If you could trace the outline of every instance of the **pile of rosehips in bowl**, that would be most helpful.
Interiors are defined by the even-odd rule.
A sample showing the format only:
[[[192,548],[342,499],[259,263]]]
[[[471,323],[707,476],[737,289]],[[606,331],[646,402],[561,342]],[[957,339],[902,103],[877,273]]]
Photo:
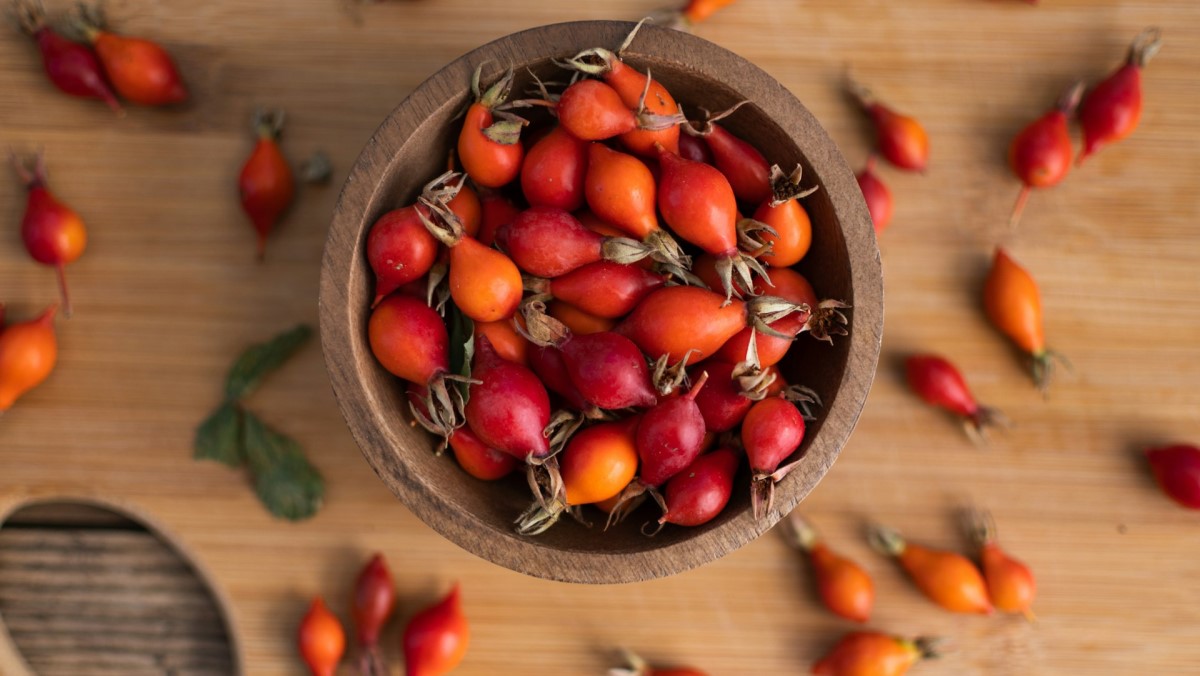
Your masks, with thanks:
[[[669,86],[603,47],[564,56],[529,76],[523,89],[512,71],[485,63],[474,72],[471,103],[454,125],[447,172],[428,178],[420,193],[372,220],[362,247],[375,284],[365,334],[376,362],[403,382],[412,418],[452,451],[462,469],[481,481],[508,480],[528,492],[510,516],[520,534],[541,534],[567,515],[600,531],[642,509],[632,521],[649,535],[670,524],[691,527],[713,522],[737,493],[759,519],[770,511],[776,484],[804,462],[806,420],[820,420],[822,397],[805,386],[814,373],[823,375],[823,394],[831,394],[844,363],[844,345],[828,346],[849,329],[845,270],[833,282],[820,276],[837,262],[811,259],[811,250],[844,246],[843,240],[818,242],[805,204],[818,186],[800,170],[795,150],[754,144],[746,121],[762,122],[762,114],[718,91],[708,100],[676,101]]]

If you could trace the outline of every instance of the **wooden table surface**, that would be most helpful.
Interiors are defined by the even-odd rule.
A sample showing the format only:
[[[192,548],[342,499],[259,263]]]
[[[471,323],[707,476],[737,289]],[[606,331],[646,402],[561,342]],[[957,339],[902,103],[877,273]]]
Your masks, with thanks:
[[[1160,495],[1135,453],[1148,444],[1200,438],[1197,338],[1200,333],[1200,134],[1200,4],[1172,0],[1050,0],[1037,7],[1000,0],[812,0],[794,3],[743,0],[695,31],[765,67],[810,107],[856,166],[868,150],[864,124],[838,88],[847,67],[897,107],[921,117],[932,135],[932,166],[924,177],[883,170],[898,200],[894,223],[882,240],[888,320],[878,378],[857,431],[833,470],[802,507],[834,545],[866,564],[879,591],[873,628],[949,637],[950,654],[918,669],[921,674],[1185,674],[1200,664],[1199,521]],[[477,44],[528,26],[584,18],[637,18],[658,6],[654,0],[623,0],[589,5],[431,0],[364,5],[357,23],[337,0],[274,2],[113,0],[107,9],[116,27],[162,40],[178,57],[196,101],[184,111],[133,109],[117,120],[101,105],[65,98],[45,83],[34,48],[14,31],[0,33],[0,146],[46,150],[53,188],[87,219],[91,238],[86,255],[70,268],[77,314],[59,325],[62,356],[53,377],[0,419],[0,512],[36,496],[102,496],[148,518],[182,543],[229,603],[247,674],[302,673],[291,640],[308,598],[323,593],[344,618],[352,576],[373,550],[385,552],[398,580],[401,619],[461,579],[473,640],[461,674],[597,674],[612,661],[611,647],[628,646],[664,662],[690,662],[717,674],[799,674],[849,626],[818,609],[805,565],[774,533],[710,566],[668,579],[613,588],[572,586],[530,579],[476,559],[437,536],[390,496],[362,459],[337,410],[315,342],[277,374],[251,403],[267,420],[300,440],[327,480],[327,505],[313,521],[292,525],[269,518],[238,471],[190,460],[193,429],[219,399],[223,371],[239,349],[302,320],[315,323],[319,260],[337,185],[378,122],[429,73]],[[1053,191],[1035,194],[1017,233],[1005,225],[1018,186],[1002,161],[1009,138],[1075,77],[1098,78],[1116,65],[1132,37],[1146,25],[1162,26],[1167,44],[1145,73],[1146,110],[1136,135],[1096,156]],[[864,520],[884,519],[920,542],[961,549],[951,510],[965,500],[993,510],[1005,544],[1039,573],[1038,624],[1013,617],[960,617],[936,609],[862,543]],[[333,187],[305,189],[259,265],[235,196],[236,173],[250,146],[246,120],[258,105],[281,106],[290,114],[284,149],[296,161],[322,147],[337,166]],[[1005,243],[1042,284],[1050,342],[1076,365],[1043,401],[1014,355],[979,312],[979,285],[994,244]],[[1017,425],[984,451],[971,446],[954,423],[907,394],[896,365],[911,350],[941,351],[961,365],[980,399],[1005,410]],[[15,179],[0,184],[0,294],[14,318],[28,317],[56,298],[53,273],[28,261],[16,232],[24,197]],[[387,634],[394,655],[399,622]]]

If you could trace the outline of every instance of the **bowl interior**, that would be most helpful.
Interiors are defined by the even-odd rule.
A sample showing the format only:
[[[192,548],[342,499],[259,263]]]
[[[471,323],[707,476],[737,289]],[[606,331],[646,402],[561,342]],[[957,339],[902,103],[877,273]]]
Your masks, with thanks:
[[[381,126],[352,170],[337,209],[325,255],[321,296],[322,333],[328,367],[342,410],[363,452],[381,478],[422,519],[464,548],[514,570],[553,579],[594,582],[630,581],[670,574],[712,560],[753,539],[801,500],[830,467],[861,410],[877,359],[882,314],[879,263],[869,219],[854,179],[829,138],[799,102],[773,79],[741,58],[694,36],[645,25],[624,55],[626,63],[653,73],[696,120],[699,108],[722,110],[745,99],[752,101],[723,122],[730,131],[762,150],[769,160],[789,170],[798,163],[804,167],[804,185],[820,188],[803,202],[813,222],[813,248],[796,268],[812,282],[820,298],[836,298],[851,304],[851,333],[829,345],[802,335],[780,367],[789,382],[811,386],[824,402],[801,450],[807,460],[778,487],[775,514],[757,523],[750,514],[747,470],[740,472],[731,504],[714,521],[697,528],[668,527],[652,539],[641,534],[641,526],[657,514],[648,506],[605,533],[600,522],[589,529],[567,518],[535,539],[514,534],[511,522],[531,501],[523,475],[490,484],[468,477],[450,458],[434,456],[432,437],[410,423],[403,385],[372,359],[365,335],[373,282],[363,249],[370,224],[389,210],[412,203],[424,183],[442,171],[460,125],[457,115],[469,102],[469,79],[476,65],[491,60],[484,68],[485,84],[511,63],[517,74],[517,96],[533,83],[533,73],[544,80],[562,80],[562,71],[550,61],[596,45],[616,49],[633,25],[625,22],[584,22],[544,27],[509,36],[459,58],[419,87]]]

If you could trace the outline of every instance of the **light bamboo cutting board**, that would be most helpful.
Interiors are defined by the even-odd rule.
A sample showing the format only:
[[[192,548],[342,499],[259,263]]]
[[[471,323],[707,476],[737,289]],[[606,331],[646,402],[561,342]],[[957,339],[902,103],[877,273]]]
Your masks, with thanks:
[[[1200,4],[1172,1],[1049,0],[1036,8],[1014,0],[814,0],[792,3],[743,0],[695,31],[766,68],[810,107],[856,166],[867,154],[866,127],[838,87],[848,67],[883,98],[924,120],[932,136],[932,163],[924,177],[883,169],[898,201],[893,226],[883,237],[887,322],[878,379],[859,426],[837,465],[802,507],[833,544],[869,567],[879,586],[874,628],[948,637],[949,654],[914,674],[1187,674],[1200,665],[1200,515],[1177,508],[1160,495],[1135,452],[1149,444],[1200,438],[1200,231],[1200,134]],[[277,2],[113,0],[107,10],[116,28],[162,40],[178,57],[196,102],[177,113],[134,109],[117,120],[101,105],[64,98],[44,82],[33,46],[13,30],[0,36],[0,145],[46,151],[52,185],[90,224],[90,249],[70,270],[77,315],[60,323],[61,359],[53,378],[0,419],[0,512],[32,498],[65,494],[102,496],[149,516],[186,546],[229,600],[247,674],[300,674],[291,637],[311,595],[323,594],[344,618],[353,575],[373,550],[385,552],[398,580],[401,620],[460,579],[474,634],[462,674],[598,674],[613,661],[609,649],[623,644],[664,663],[691,663],[717,674],[800,674],[849,626],[818,609],[804,563],[773,534],[708,567],[665,580],[612,588],[569,586],[522,577],[474,558],[435,535],[392,498],[362,460],[337,411],[315,342],[270,381],[250,405],[303,444],[327,479],[327,505],[312,522],[295,525],[274,521],[260,508],[241,474],[189,459],[193,429],[219,398],[222,374],[239,349],[304,319],[315,324],[319,258],[338,183],[379,121],[417,84],[447,61],[481,43],[524,27],[572,19],[641,17],[657,4],[630,0],[586,5],[421,0],[360,6],[357,20],[336,0]],[[1008,139],[1076,77],[1097,78],[1116,66],[1133,36],[1146,25],[1162,26],[1167,44],[1145,73],[1146,111],[1136,135],[1100,153],[1052,191],[1034,195],[1018,232],[1007,230],[1007,214],[1018,188],[1003,162]],[[862,543],[864,520],[883,519],[925,544],[962,548],[951,510],[967,499],[994,511],[1004,543],[1039,573],[1038,624],[1010,617],[958,618],[933,607]],[[338,167],[333,187],[304,190],[261,265],[253,261],[253,237],[236,204],[235,177],[250,144],[247,120],[257,105],[281,106],[290,114],[283,148],[297,161],[322,147]],[[979,311],[978,288],[994,243],[1007,244],[1042,284],[1050,341],[1076,365],[1044,401]],[[896,363],[913,349],[943,352],[961,366],[981,400],[1004,409],[1017,424],[984,451],[971,446],[954,423],[907,394]],[[27,260],[16,231],[24,198],[15,180],[0,180],[0,296],[14,318],[29,317],[57,296],[52,272]],[[386,634],[395,658],[400,622]]]

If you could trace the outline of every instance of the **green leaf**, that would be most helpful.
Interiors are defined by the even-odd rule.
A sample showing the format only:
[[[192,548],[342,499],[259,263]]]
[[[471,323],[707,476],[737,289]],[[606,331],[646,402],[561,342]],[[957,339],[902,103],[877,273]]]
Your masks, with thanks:
[[[194,460],[214,460],[235,468],[240,466],[246,461],[240,442],[240,411],[236,404],[226,401],[212,415],[202,422],[196,432],[194,443]]]
[[[264,343],[254,345],[244,351],[230,369],[226,383],[226,401],[236,401],[242,399],[254,390],[267,374],[277,369],[309,339],[313,333],[311,328],[303,323]]]
[[[322,502],[324,491],[323,478],[307,460],[299,444],[289,437],[271,428],[255,415],[245,411],[242,416],[243,424],[244,445],[247,459],[254,475],[255,490],[261,502],[275,516],[294,521],[309,518],[316,513]]]
[[[279,439],[283,436],[270,428],[256,415],[249,411],[244,411],[242,417],[242,429],[243,447],[251,470],[256,473],[265,470],[276,462],[287,442]]]
[[[260,499],[272,514],[278,517],[293,521],[303,520],[312,517],[321,506],[324,490],[322,477],[308,461],[299,449],[289,449],[278,461],[267,470],[255,474],[255,489]]]
[[[465,315],[451,300],[448,304],[449,326],[449,354],[450,373],[462,376],[469,379],[471,375],[471,369],[474,351],[474,321]],[[465,403],[469,389],[469,383],[460,381],[456,383]]]

